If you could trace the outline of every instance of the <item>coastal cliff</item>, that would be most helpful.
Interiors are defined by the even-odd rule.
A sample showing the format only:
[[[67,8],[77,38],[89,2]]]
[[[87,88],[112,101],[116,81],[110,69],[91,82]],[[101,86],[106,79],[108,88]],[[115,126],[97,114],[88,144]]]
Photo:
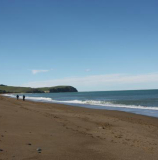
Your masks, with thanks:
[[[59,86],[49,87],[39,88],[23,87],[18,87],[12,86],[0,85],[0,93],[52,93],[67,92],[78,92],[77,89],[71,86]]]

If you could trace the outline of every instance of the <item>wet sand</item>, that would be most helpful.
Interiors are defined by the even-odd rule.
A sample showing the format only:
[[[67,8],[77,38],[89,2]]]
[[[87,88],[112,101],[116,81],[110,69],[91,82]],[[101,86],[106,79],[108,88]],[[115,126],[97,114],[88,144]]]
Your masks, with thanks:
[[[156,118],[139,115],[117,111],[99,110],[76,107],[59,104],[51,104],[18,100],[0,96],[0,160],[97,160],[101,159],[106,160],[158,160],[158,119]],[[41,149],[41,153],[37,151],[37,147]]]

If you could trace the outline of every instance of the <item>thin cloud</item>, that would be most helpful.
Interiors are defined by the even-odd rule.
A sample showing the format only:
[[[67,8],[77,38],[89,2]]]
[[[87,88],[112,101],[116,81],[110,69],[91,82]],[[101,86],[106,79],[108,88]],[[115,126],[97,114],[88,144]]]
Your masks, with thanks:
[[[149,74],[132,75],[122,74],[114,74],[98,75],[94,75],[82,77],[69,77],[61,79],[56,79],[44,81],[30,82],[26,84],[22,85],[24,86],[31,87],[47,87],[59,85],[71,85],[78,88],[80,90],[97,90],[108,90],[118,88],[116,89],[121,89],[126,86],[127,87],[123,89],[135,89],[137,88],[132,88],[132,86],[136,87],[137,85],[140,89],[140,86],[142,89],[148,86],[150,87],[151,85],[155,83],[158,84],[158,73],[153,73]]]
[[[91,69],[87,69],[84,71],[89,72],[91,71]]]
[[[44,73],[50,71],[48,70],[32,70],[32,74]]]

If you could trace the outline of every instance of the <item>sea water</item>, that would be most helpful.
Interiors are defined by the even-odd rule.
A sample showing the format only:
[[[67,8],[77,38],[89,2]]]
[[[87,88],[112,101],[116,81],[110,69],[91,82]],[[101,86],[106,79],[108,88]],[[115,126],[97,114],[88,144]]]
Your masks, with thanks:
[[[131,91],[108,91],[88,92],[76,92],[70,93],[72,92],[62,93],[25,93],[26,99],[27,100],[38,101],[42,102],[55,103],[67,104],[68,105],[77,106],[96,109],[101,109],[116,110],[135,113],[149,116],[158,117],[158,90],[133,90]],[[16,98],[16,94],[9,94],[5,95],[8,96]],[[21,99],[23,94],[19,94]]]

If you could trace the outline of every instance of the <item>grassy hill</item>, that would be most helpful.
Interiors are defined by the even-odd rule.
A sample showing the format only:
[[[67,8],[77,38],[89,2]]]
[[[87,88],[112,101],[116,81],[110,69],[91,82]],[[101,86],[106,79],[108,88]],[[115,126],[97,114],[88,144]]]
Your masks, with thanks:
[[[58,86],[50,87],[38,88],[22,87],[16,87],[12,86],[0,85],[0,93],[51,93],[66,92],[78,92],[77,89],[71,86]]]

